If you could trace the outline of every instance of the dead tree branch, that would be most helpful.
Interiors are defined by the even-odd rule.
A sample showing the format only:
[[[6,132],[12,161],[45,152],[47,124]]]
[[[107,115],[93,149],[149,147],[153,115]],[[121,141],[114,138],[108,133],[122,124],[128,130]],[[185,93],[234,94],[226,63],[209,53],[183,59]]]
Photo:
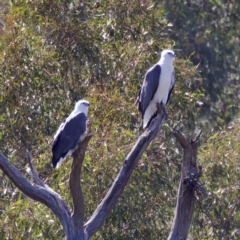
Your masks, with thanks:
[[[99,229],[110,212],[115,206],[119,197],[120,197],[131,175],[134,168],[137,164],[141,156],[151,142],[155,137],[159,131],[165,117],[165,108],[161,107],[158,114],[156,118],[155,117],[149,126],[145,131],[139,138],[130,152],[124,161],[121,169],[119,173],[111,187],[104,198],[95,211],[92,216],[85,225],[88,236],[91,237]]]
[[[116,204],[118,199],[121,195],[130,177],[135,166],[137,165],[138,161],[145,150],[158,133],[166,115],[165,109],[160,106],[157,116],[152,121],[143,134],[139,138],[129,154],[124,161],[120,171],[112,186],[87,223],[84,225],[84,201],[80,183],[81,169],[88,143],[92,136],[90,133],[90,128],[80,141],[77,148],[73,154],[73,161],[69,180],[71,193],[73,200],[73,210],[71,215],[70,210],[62,198],[41,180],[34,169],[32,163],[31,158],[29,153],[27,154],[34,181],[37,183],[35,184],[29,182],[9,161],[4,155],[0,153],[0,168],[21,191],[29,197],[44,204],[50,208],[59,219],[63,226],[66,237],[67,240],[73,240],[77,239],[82,240],[86,240],[96,233],[102,225],[104,221]]]
[[[45,184],[43,180],[41,179],[40,178],[34,168],[32,162],[31,156],[29,151],[28,150],[27,148],[26,151],[27,157],[29,164],[33,180],[39,185],[43,187],[45,186]]]
[[[201,167],[197,168],[197,156],[198,144],[201,133],[193,140],[187,140],[185,136],[179,131],[174,131],[173,133],[178,142],[180,143],[183,149],[183,161],[182,166],[181,179],[179,185],[177,200],[177,204],[175,212],[175,215],[170,233],[168,239],[169,240],[186,240],[189,232],[191,221],[194,209],[195,195],[194,197],[195,191],[197,194],[203,192],[202,187],[198,181],[202,173]]]
[[[73,160],[71,169],[69,182],[70,186],[70,189],[73,201],[73,209],[72,218],[74,226],[75,237],[78,239],[87,239],[83,237],[88,235],[87,234],[84,230],[83,226],[84,224],[84,199],[80,183],[82,165],[84,158],[87,146],[93,134],[88,132],[92,131],[91,130],[92,119],[91,118],[88,124],[88,129],[87,133],[83,136],[83,140],[81,140],[76,150],[74,151],[73,156]]]
[[[45,185],[46,186],[41,186],[37,184],[33,184],[26,179],[20,172],[18,169],[13,166],[5,156],[1,153],[0,154],[0,168],[8,177],[15,185],[21,191],[30,198],[40,202],[44,204],[51,209],[54,213],[59,219],[63,227],[66,234],[70,234],[68,233],[72,230],[70,229],[69,228],[69,223],[67,222],[71,222],[70,210],[69,209],[64,201],[61,197],[61,196]]]

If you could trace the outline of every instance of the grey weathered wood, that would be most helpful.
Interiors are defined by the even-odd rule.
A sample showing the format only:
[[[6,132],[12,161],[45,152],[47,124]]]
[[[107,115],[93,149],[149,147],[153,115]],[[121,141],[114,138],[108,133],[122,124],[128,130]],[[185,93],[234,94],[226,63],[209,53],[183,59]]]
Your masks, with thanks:
[[[186,240],[189,232],[191,222],[194,209],[194,203],[195,199],[194,194],[195,180],[197,181],[200,176],[200,174],[197,168],[197,158],[198,140],[201,133],[197,136],[195,140],[187,140],[183,134],[178,131],[174,131],[173,133],[178,142],[180,143],[183,149],[183,159],[182,166],[181,177],[179,185],[177,200],[177,204],[171,230],[169,235],[168,240]]]
[[[72,195],[74,208],[73,208],[72,215],[70,210],[63,199],[59,195],[40,179],[37,173],[34,168],[31,159],[30,154],[27,150],[27,156],[33,178],[36,183],[34,184],[29,181],[22,175],[18,169],[14,167],[4,155],[0,152],[0,168],[9,178],[15,185],[20,190],[26,195],[31,198],[44,204],[51,209],[54,213],[59,219],[64,229],[65,235],[67,240],[88,240],[87,234],[83,228],[84,214],[84,208],[83,197],[80,184],[80,176],[81,168],[85,153],[88,143],[92,136],[92,134],[86,133],[79,143],[77,148],[73,154],[73,162],[69,180],[70,186],[70,190]]]
[[[137,164],[139,160],[143,153],[151,142],[155,137],[159,131],[164,119],[166,114],[165,109],[158,106],[158,110],[159,112],[156,118],[154,118],[150,125],[145,131],[139,138],[130,152],[124,161],[121,169],[119,173],[111,187],[104,198],[95,211],[91,217],[85,225],[88,236],[91,237],[99,229],[110,212],[115,206],[119,197],[120,197],[131,175],[134,168]]]
[[[19,170],[14,167],[4,155],[0,152],[0,168],[9,178],[15,185],[20,190],[29,197],[44,204],[50,208],[59,219],[64,229],[65,235],[67,240],[87,240],[99,230],[99,229],[110,212],[115,206],[125,187],[131,175],[134,168],[137,164],[142,154],[158,133],[166,115],[165,108],[160,108],[158,105],[158,113],[149,126],[139,138],[134,146],[124,161],[121,169],[116,179],[106,195],[86,224],[84,224],[84,200],[80,183],[81,169],[85,153],[88,143],[92,135],[87,132],[81,140],[73,154],[73,161],[69,180],[71,193],[73,200],[73,209],[72,213],[62,198],[40,179],[33,167],[29,153],[27,154],[33,177],[35,184],[30,182],[21,174]]]
[[[29,149],[26,149],[26,153],[29,164],[31,170],[31,174],[34,181],[39,185],[44,187],[45,185],[44,181],[41,179],[40,178],[35,170],[33,166],[32,161],[30,154],[31,153],[27,150]]]
[[[59,219],[63,227],[66,234],[67,235],[71,234],[72,230],[69,223],[71,223],[71,218],[70,211],[66,204],[59,194],[55,192],[45,184],[45,186],[41,186],[37,184],[33,184],[24,177],[18,169],[14,167],[2,153],[0,153],[0,168],[8,177],[15,185],[21,191],[30,198],[40,202],[44,204],[51,209],[54,213]]]
[[[84,222],[84,199],[80,183],[82,165],[84,158],[87,146],[92,136],[92,134],[86,134],[88,135],[84,136],[84,140],[80,142],[78,148],[74,151],[73,155],[73,159],[70,176],[69,180],[70,188],[71,193],[73,201],[73,207],[72,218],[74,226],[75,238],[80,240],[83,239],[88,239],[84,227],[83,228]]]

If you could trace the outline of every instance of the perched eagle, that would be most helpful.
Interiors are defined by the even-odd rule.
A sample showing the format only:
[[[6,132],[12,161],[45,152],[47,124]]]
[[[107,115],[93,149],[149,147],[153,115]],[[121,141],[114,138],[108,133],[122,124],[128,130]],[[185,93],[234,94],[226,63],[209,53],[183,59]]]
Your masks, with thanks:
[[[171,50],[162,50],[160,61],[147,71],[144,81],[140,90],[138,98],[139,104],[138,108],[140,113],[142,114],[143,124],[143,128],[146,128],[153,118],[154,118],[157,111],[157,104],[162,102],[165,107],[169,99],[171,94],[174,87],[175,79],[175,73],[173,64],[175,57],[175,53]]]
[[[86,129],[87,114],[88,112],[89,102],[85,100],[79,100],[75,105],[74,109],[71,113],[61,124],[56,133],[54,137],[54,140],[52,148],[53,157],[52,158],[52,166],[57,168],[59,167],[66,156],[71,156],[73,151],[75,150],[79,141],[81,136],[85,133]]]

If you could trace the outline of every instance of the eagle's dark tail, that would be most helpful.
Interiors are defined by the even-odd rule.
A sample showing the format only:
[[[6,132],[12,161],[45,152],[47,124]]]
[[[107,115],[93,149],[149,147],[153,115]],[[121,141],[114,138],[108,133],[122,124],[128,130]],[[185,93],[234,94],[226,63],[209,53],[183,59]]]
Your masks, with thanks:
[[[59,160],[54,157],[54,156],[53,154],[52,161],[52,167],[55,168],[56,168],[56,166]]]

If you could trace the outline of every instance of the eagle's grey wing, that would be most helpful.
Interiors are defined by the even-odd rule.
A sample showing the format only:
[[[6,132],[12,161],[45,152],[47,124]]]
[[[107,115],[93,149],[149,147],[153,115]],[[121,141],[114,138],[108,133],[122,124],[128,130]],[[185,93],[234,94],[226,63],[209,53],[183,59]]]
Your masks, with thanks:
[[[174,88],[175,82],[175,70],[173,70],[173,72],[171,76],[171,82],[170,89],[168,94],[168,98],[166,104],[167,104],[169,100],[171,95]]]
[[[55,138],[52,148],[53,157],[52,159],[52,163],[53,167],[55,167],[60,159],[61,158],[63,158],[68,154],[69,150],[73,150],[76,147],[79,140],[82,134],[85,133],[86,129],[86,119],[87,121],[85,114],[81,112],[65,123],[64,127],[60,130],[58,134]]]
[[[143,117],[145,112],[145,111],[148,106],[153,98],[157,90],[159,85],[159,81],[161,72],[161,68],[160,65],[157,64],[147,71],[143,84],[139,93],[139,106],[138,108],[142,115]]]

